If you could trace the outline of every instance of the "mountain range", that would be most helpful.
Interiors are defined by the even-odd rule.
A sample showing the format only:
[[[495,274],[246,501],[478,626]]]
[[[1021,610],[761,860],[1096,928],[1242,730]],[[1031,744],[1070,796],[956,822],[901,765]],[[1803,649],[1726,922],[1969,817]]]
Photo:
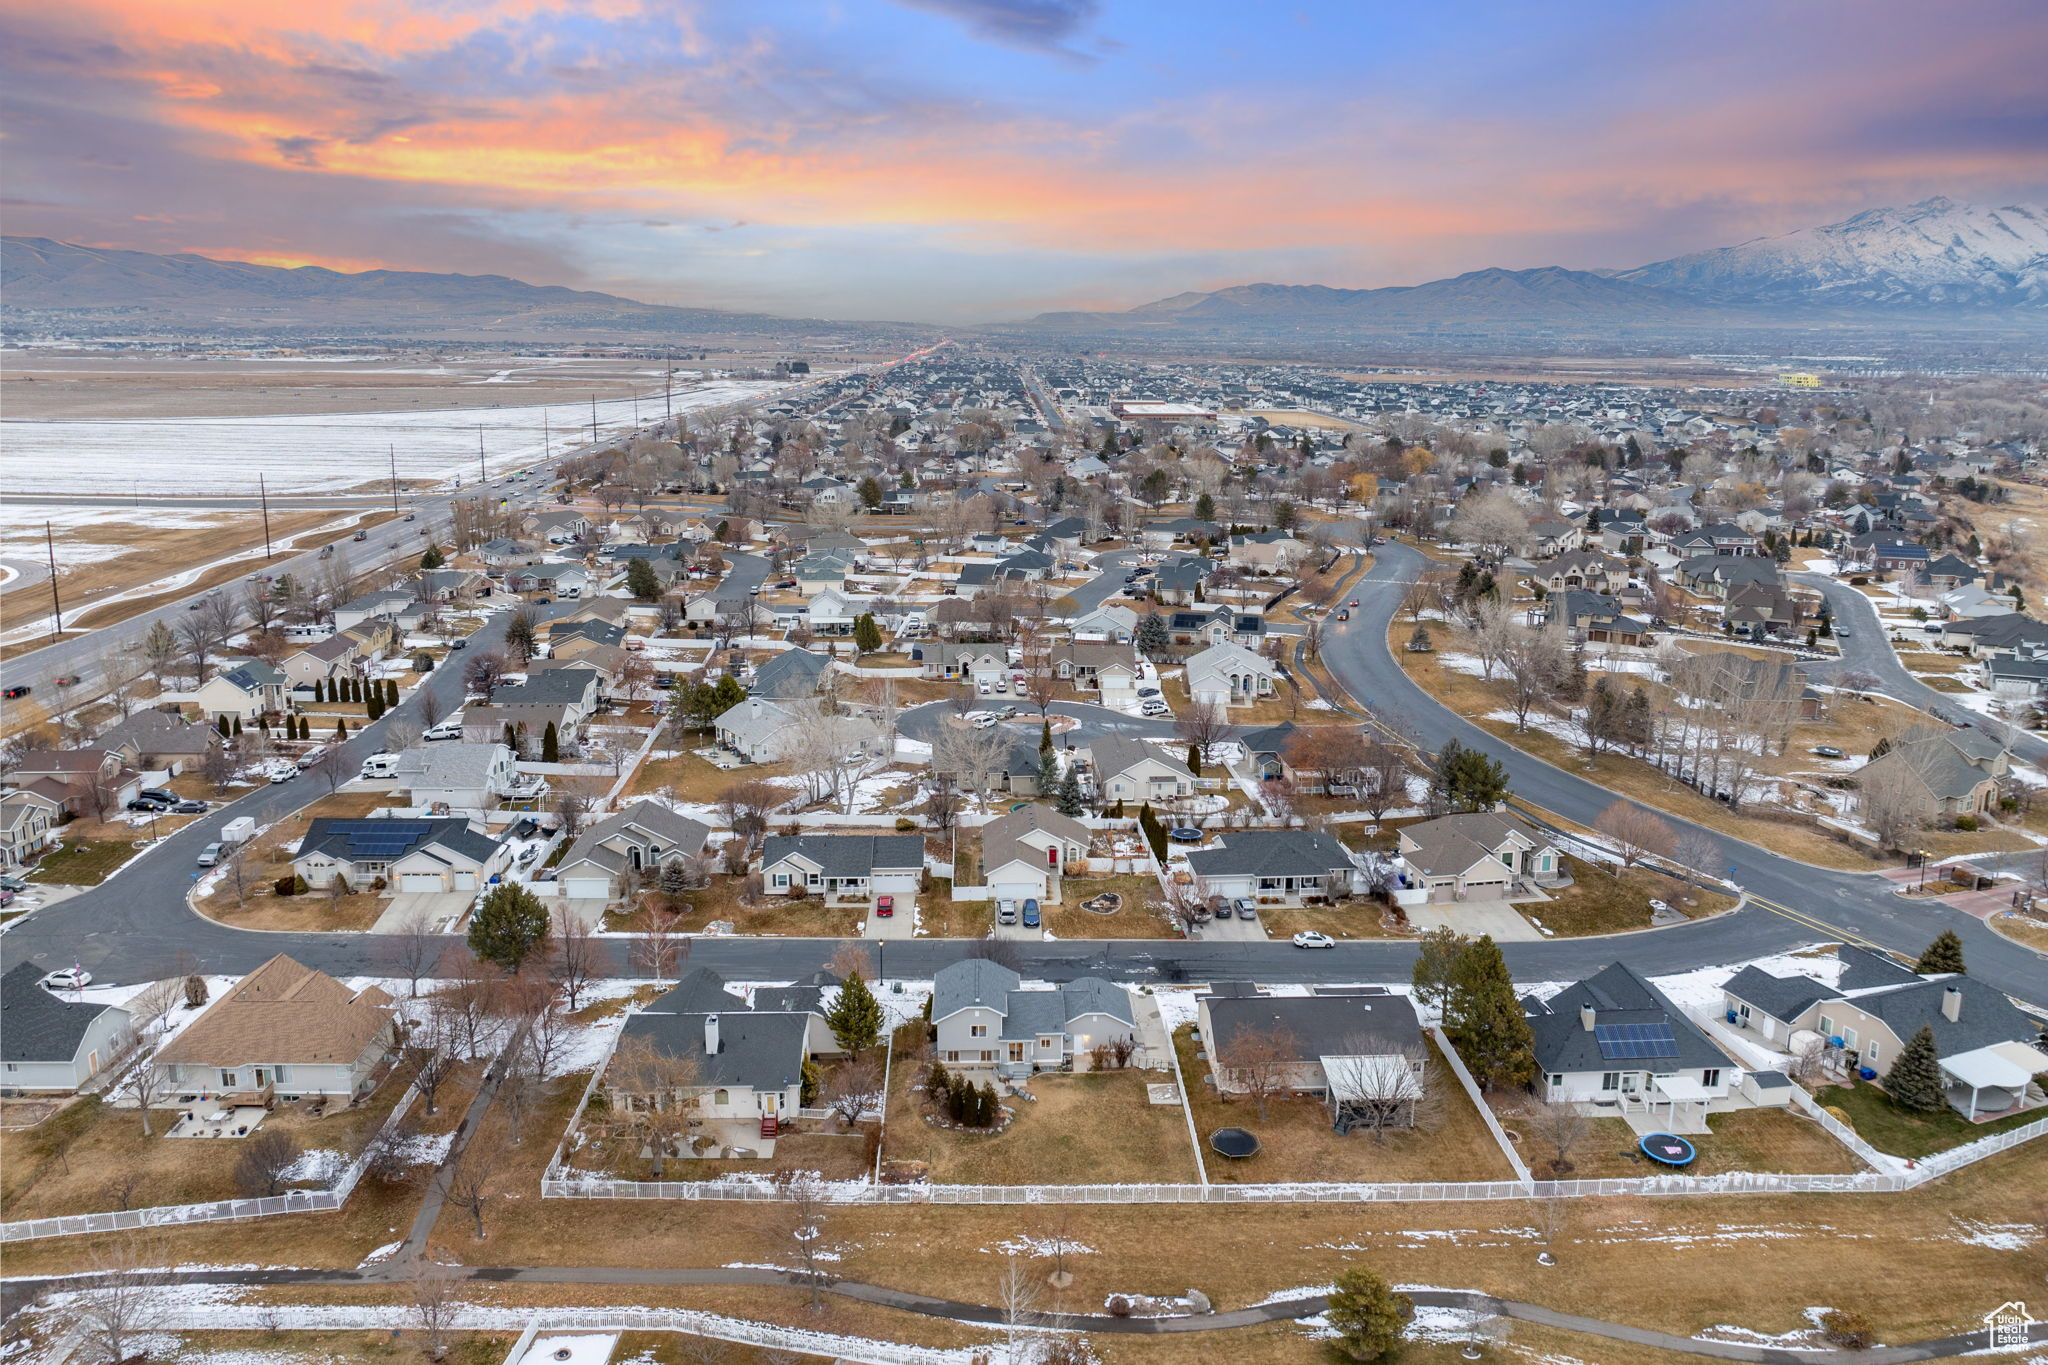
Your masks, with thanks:
[[[466,332],[526,334],[567,332],[733,334],[786,334],[841,330],[848,325],[751,313],[649,304],[605,293],[535,285],[501,275],[445,274],[382,269],[350,273],[314,266],[286,268],[202,256],[98,248],[34,237],[0,236],[0,268],[7,314],[53,328],[326,331],[348,334]]]
[[[1356,289],[1260,283],[1177,295],[1123,311],[1041,313],[1028,327],[1064,331],[1112,330],[1361,329],[1480,324],[1569,327],[1603,322],[1704,325],[1774,318],[1848,318],[1911,314],[1925,318],[2005,316],[2048,321],[2048,210],[2030,204],[1985,208],[1938,197],[1905,207],[1872,209],[1839,222],[1621,270],[1485,269],[1414,286]]]

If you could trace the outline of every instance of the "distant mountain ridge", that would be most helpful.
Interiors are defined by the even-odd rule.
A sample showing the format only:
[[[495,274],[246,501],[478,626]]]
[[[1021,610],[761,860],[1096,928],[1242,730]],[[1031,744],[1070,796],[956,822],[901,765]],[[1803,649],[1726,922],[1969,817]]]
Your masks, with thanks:
[[[501,275],[466,275],[380,269],[346,273],[316,266],[284,268],[185,253],[167,254],[90,247],[34,237],[0,236],[0,277],[5,279],[4,305],[9,314],[48,320],[99,318],[136,324],[201,329],[212,327],[384,331],[444,327],[545,332],[610,329],[662,332],[693,331],[724,333],[787,332],[836,328],[843,324],[722,310],[649,304],[605,293],[529,283]]]
[[[1733,323],[1765,313],[1831,315],[1902,313],[2048,317],[2048,210],[2032,205],[1980,208],[1937,197],[1903,208],[1873,209],[1837,223],[1674,258],[1629,270],[1485,269],[1418,285],[1363,289],[1260,283],[1179,294],[1119,312],[1042,313],[1027,326],[1057,330],[1257,327],[1266,330],[1467,324],[1566,325],[1609,322]]]

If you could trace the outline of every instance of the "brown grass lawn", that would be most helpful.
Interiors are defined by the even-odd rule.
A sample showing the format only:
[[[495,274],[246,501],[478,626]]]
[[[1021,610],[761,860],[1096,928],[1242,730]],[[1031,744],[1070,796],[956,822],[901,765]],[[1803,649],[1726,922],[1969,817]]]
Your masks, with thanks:
[[[97,885],[140,852],[127,841],[67,841],[63,847],[46,854],[25,875],[25,880],[62,885]]]
[[[1440,1180],[1474,1181],[1512,1178],[1512,1168],[1456,1080],[1431,1044],[1432,1075],[1429,1084],[1444,1097],[1444,1118],[1437,1130],[1390,1134],[1383,1143],[1366,1134],[1339,1136],[1332,1129],[1322,1100],[1310,1097],[1275,1100],[1263,1122],[1250,1101],[1224,1101],[1206,1080],[1210,1063],[1197,1057],[1191,1026],[1175,1031],[1175,1041],[1201,1141],[1219,1128],[1235,1125],[1259,1136],[1262,1150],[1251,1158],[1232,1161],[1204,1148],[1209,1178],[1213,1183],[1256,1183],[1297,1180],[1390,1182]]]
[[[2048,921],[2012,913],[2004,913],[1991,918],[1990,925],[1996,932],[2043,953],[2048,953]]]
[[[1157,880],[1148,876],[1129,875],[1097,878],[1066,878],[1062,884],[1063,904],[1040,907],[1045,928],[1061,939],[1154,939],[1175,937],[1175,933],[1154,909],[1161,898]],[[1102,914],[1082,909],[1081,902],[1111,891],[1122,897],[1122,905],[1114,913]]]
[[[118,1173],[135,1172],[141,1181],[125,1198],[129,1207],[209,1201],[241,1196],[233,1175],[242,1144],[228,1139],[170,1139],[163,1136],[180,1112],[174,1104],[155,1113],[155,1136],[144,1137],[138,1111],[107,1108],[90,1096],[77,1101],[35,1129],[0,1133],[6,1175],[0,1178],[0,1201],[9,1220],[118,1209],[123,1196],[113,1186]],[[313,1119],[301,1105],[280,1105],[259,1129],[289,1132],[305,1151],[330,1147],[352,1156],[358,1153],[404,1090],[388,1078],[364,1103]]]
[[[1723,893],[1697,889],[1654,871],[1637,866],[1618,876],[1567,855],[1564,866],[1575,879],[1573,886],[1549,893],[1548,901],[1519,902],[1517,907],[1561,936],[1611,933],[1650,927],[1649,899],[1659,899],[1693,919],[1704,918],[1733,907],[1736,898]]]
[[[821,1131],[825,1125],[806,1123],[821,1130],[785,1134],[777,1139],[775,1153],[772,1159],[687,1158],[667,1161],[662,1181],[705,1181],[731,1175],[771,1176],[778,1173],[815,1172],[827,1179],[858,1179],[871,1173],[868,1142],[863,1131],[843,1134]],[[575,1156],[576,1170],[603,1170],[622,1180],[655,1181],[653,1159],[638,1155],[636,1139],[605,1139],[600,1126],[585,1126],[593,1141]]]
[[[894,1063],[883,1151],[885,1161],[909,1160],[927,1162],[933,1184],[1041,1184],[1184,1183],[1197,1178],[1181,1107],[1150,1105],[1145,1085],[1170,1079],[1169,1073],[1134,1070],[1064,1075],[1044,1072],[1027,1083],[1036,1100],[1006,1099],[1017,1115],[1006,1129],[994,1134],[972,1134],[942,1129],[926,1121],[924,1095],[911,1087],[922,1082],[928,1062],[899,1055]]]
[[[276,1333],[221,1331],[168,1333],[182,1346],[173,1359],[202,1360],[216,1352],[242,1357],[259,1350],[264,1358],[285,1365],[346,1365],[350,1362],[401,1362],[412,1365],[424,1358],[423,1349],[412,1334],[394,1340],[388,1333],[336,1331],[283,1331]],[[464,1333],[452,1337],[442,1365],[499,1365],[514,1343],[516,1334]]]
[[[866,912],[864,903],[828,903],[812,896],[799,899],[768,895],[758,906],[743,905],[740,896],[742,879],[715,873],[710,888],[689,892],[684,902],[689,908],[666,921],[678,932],[702,932],[712,921],[731,921],[737,933],[816,937],[857,937]],[[629,914],[607,914],[606,929],[638,933],[647,930],[653,916],[661,913],[658,896],[651,893],[643,897],[643,907]]]
[[[328,931],[367,931],[389,902],[368,888],[352,888],[350,894],[336,898],[321,889],[288,898],[275,895],[273,885],[291,871],[291,855],[316,818],[360,818],[392,802],[389,792],[350,792],[327,794],[308,809],[277,823],[242,853],[243,895],[238,903],[233,876],[222,876],[209,893],[197,899],[198,910],[209,918],[249,929]]]
[[[649,795],[664,792],[678,800],[694,802],[715,802],[725,790],[741,782],[788,774],[793,770],[789,764],[742,765],[730,770],[721,769],[690,752],[671,758],[648,761],[642,765],[629,786],[628,795]],[[707,733],[705,743],[711,742]]]
[[[1338,939],[1395,938],[1409,937],[1412,931],[1391,919],[1383,907],[1369,900],[1355,899],[1339,904],[1259,907],[1259,916],[1270,939],[1285,939],[1298,932],[1316,930]]]
[[[1688,1171],[1702,1176],[1734,1171],[1806,1174],[1854,1173],[1864,1169],[1862,1162],[1813,1122],[1790,1110],[1753,1109],[1709,1116],[1710,1134],[1689,1137],[1699,1155]],[[1641,1177],[1662,1173],[1666,1170],[1640,1155],[1635,1132],[1619,1116],[1593,1119],[1592,1129],[1572,1153],[1569,1178]],[[1504,1099],[1496,1105],[1504,1128],[1522,1133],[1520,1151],[1533,1170],[1543,1175],[1543,1164],[1552,1156],[1517,1120],[1513,1104]]]
[[[768,1365],[772,1355],[759,1348],[709,1340],[675,1333],[633,1332],[621,1336],[613,1357],[617,1361],[648,1362],[652,1365],[693,1365],[704,1360],[716,1360],[726,1365]],[[823,1361],[822,1357],[779,1351],[772,1354],[773,1361]]]

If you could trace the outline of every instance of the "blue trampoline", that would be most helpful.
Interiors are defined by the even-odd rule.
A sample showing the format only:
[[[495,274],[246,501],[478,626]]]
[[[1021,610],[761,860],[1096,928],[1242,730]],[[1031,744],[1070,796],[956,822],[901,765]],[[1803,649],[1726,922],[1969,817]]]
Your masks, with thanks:
[[[1696,1150],[1689,1141],[1676,1135],[1667,1133],[1654,1133],[1643,1136],[1639,1141],[1639,1149],[1653,1161],[1672,1167],[1683,1167],[1689,1165],[1696,1157]]]

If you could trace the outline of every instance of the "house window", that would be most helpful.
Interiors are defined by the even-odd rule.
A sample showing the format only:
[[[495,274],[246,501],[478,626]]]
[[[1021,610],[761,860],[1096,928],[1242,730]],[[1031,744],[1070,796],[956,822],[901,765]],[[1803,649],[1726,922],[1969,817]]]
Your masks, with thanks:
[[[947,1053],[947,1060],[952,1063],[958,1063],[960,1059],[960,1053],[956,1050],[949,1050]]]
[[[1825,1037],[1832,1037],[1835,1031],[1833,1022],[1829,1016],[1821,1015],[1818,1019],[1819,1032]]]
[[[1552,871],[1552,855],[1546,853],[1541,856],[1539,860],[1539,871],[1546,873]]]
[[[1842,1031],[1842,1036],[1845,1049],[1853,1052],[1859,1044],[1859,1036],[1856,1030],[1845,1026]]]
[[[1710,1068],[1702,1071],[1701,1076],[1701,1083],[1703,1087],[1712,1088],[1719,1086],[1721,1082],[1721,1073],[1719,1069]]]
[[[992,1063],[995,1059],[995,1053],[991,1050],[983,1050],[980,1054],[980,1061],[984,1063]]]
[[[274,1084],[279,1085],[287,1083],[290,1079],[290,1067],[279,1065],[272,1068],[271,1078]]]
[[[1879,1061],[1880,1050],[1879,1040],[1873,1039],[1866,1044],[1866,1061],[1873,1066]]]
[[[730,1101],[729,1090],[720,1088],[716,1091],[714,1097],[714,1105],[722,1107],[728,1105]]]
[[[1558,1089],[1563,1087],[1565,1083],[1565,1076],[1562,1074],[1551,1074],[1549,1077],[1549,1086],[1553,1089]]]
[[[977,1038],[983,1038],[988,1036],[988,1027],[985,1025],[972,1025],[970,1028],[970,1037]]]
[[[1616,1072],[1606,1072],[1602,1074],[1600,1089],[1604,1092],[1611,1092],[1619,1089],[1620,1073]]]
[[[220,1084],[223,1089],[233,1089],[238,1083],[237,1073],[232,1070],[223,1070],[220,1074]]]
[[[1013,1042],[1008,1045],[1009,1058],[1010,1062],[1021,1062],[1025,1060],[1025,1045],[1020,1042]]]
[[[774,875],[773,886],[778,889],[784,889],[788,887],[789,883],[789,876],[785,873],[778,873]]]

